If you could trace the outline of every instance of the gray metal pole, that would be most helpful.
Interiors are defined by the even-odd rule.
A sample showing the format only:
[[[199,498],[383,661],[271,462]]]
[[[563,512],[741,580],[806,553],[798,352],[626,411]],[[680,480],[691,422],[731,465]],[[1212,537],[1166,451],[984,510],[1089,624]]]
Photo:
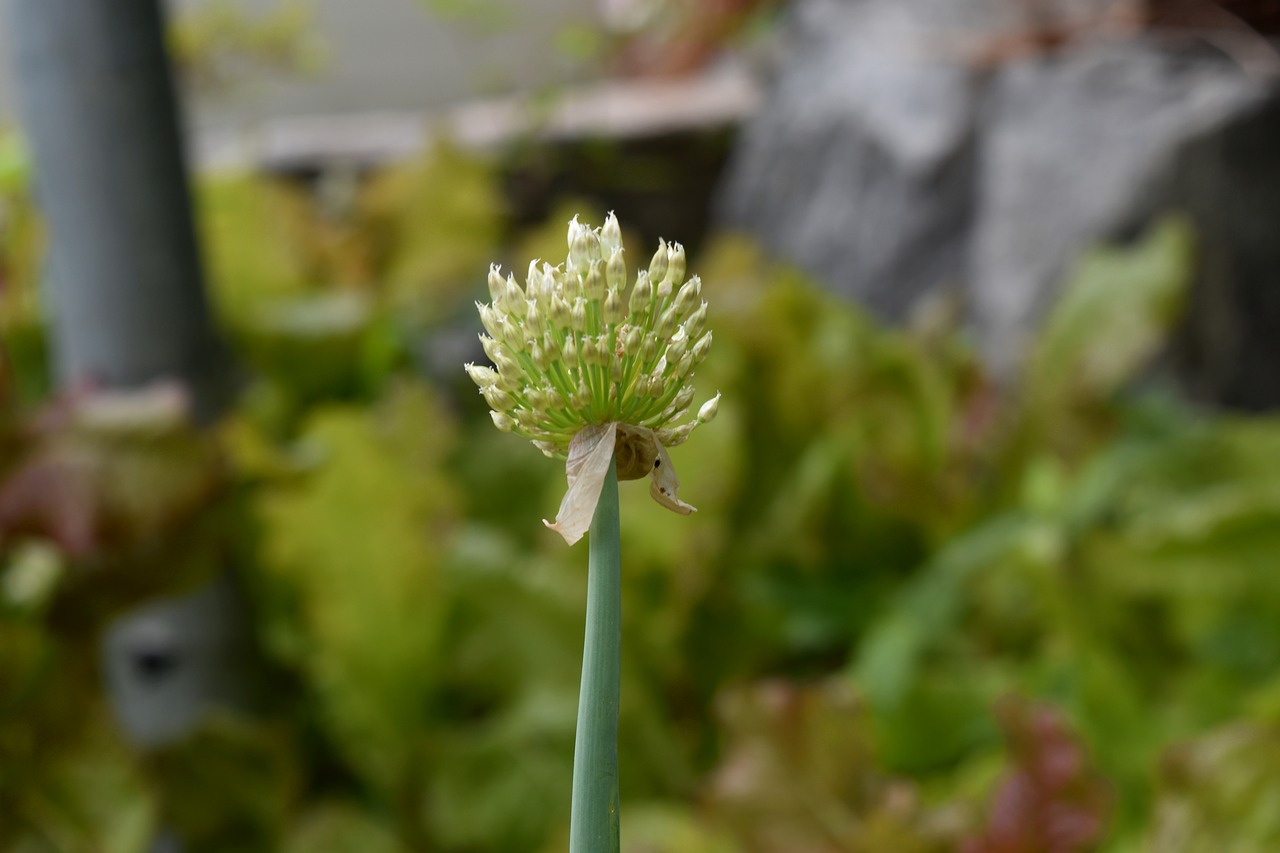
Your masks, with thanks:
[[[185,167],[178,105],[165,47],[163,14],[158,0],[11,0],[10,32],[25,130],[30,140],[36,172],[36,194],[51,236],[46,304],[52,322],[54,358],[63,384],[91,381],[122,389],[164,378],[180,379],[193,395],[197,416],[206,420],[215,415],[230,391],[230,366],[212,324],[204,290]],[[245,707],[252,664],[247,613],[228,575],[189,595],[153,604],[113,623],[104,639],[103,653],[113,705],[126,733],[140,746],[156,745],[185,734],[213,707]]]
[[[34,152],[38,198],[52,237],[47,302],[52,320],[55,362],[62,382],[96,381],[108,386],[127,387],[166,377],[182,379],[193,394],[199,416],[213,415],[229,389],[229,371],[209,317],[190,206],[178,107],[164,42],[163,12],[157,0],[12,0],[11,33],[24,126]]]

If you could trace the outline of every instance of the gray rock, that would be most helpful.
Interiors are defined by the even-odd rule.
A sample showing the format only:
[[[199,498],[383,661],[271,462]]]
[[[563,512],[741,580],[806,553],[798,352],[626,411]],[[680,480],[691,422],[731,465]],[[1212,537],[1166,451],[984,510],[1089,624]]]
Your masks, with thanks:
[[[1280,257],[1273,224],[1280,220],[1280,89],[1192,37],[1108,36],[1106,26],[1056,53],[1014,50],[994,64],[977,62],[980,43],[1002,44],[1028,20],[1017,17],[1018,6],[974,0],[949,4],[945,14],[928,2],[814,0],[799,5],[790,49],[763,109],[744,131],[718,200],[722,224],[754,235],[767,248],[889,320],[901,320],[925,294],[956,288],[966,297],[977,338],[996,373],[1012,373],[1072,259],[1093,243],[1130,238],[1170,210],[1189,213],[1198,229],[1201,263],[1192,310],[1172,361],[1195,397],[1252,408],[1280,405]]]
[[[982,124],[969,286],[974,316],[988,359],[1001,373],[1017,363],[1070,261],[1089,244],[1123,238],[1164,213],[1186,207],[1183,186],[1200,186],[1211,172],[1222,172],[1212,158],[1186,156],[1192,151],[1209,152],[1200,141],[1224,134],[1263,98],[1264,88],[1223,59],[1149,41],[1130,40],[1120,43],[1096,42],[1073,52],[1006,65],[992,80]]]
[[[971,68],[927,59],[926,38],[934,31],[917,28],[912,14],[892,3],[801,3],[788,49],[792,59],[783,66],[766,105],[744,131],[728,171],[719,205],[723,225],[751,233],[767,248],[887,317],[900,318],[919,293],[961,273],[973,195],[975,118],[981,75]],[[969,2],[950,5],[972,9],[986,4]]]

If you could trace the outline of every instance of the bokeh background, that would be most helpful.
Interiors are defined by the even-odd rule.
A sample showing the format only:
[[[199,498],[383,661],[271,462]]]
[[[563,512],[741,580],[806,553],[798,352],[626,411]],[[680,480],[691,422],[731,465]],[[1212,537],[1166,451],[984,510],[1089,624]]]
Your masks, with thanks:
[[[563,494],[563,467],[493,426],[461,363],[481,359],[476,311],[491,261],[522,276],[529,259],[562,260],[567,220],[618,213],[632,270],[644,266],[659,237],[683,242],[703,283],[716,345],[695,379],[702,396],[724,392],[718,419],[671,453],[696,516],[669,515],[637,487],[623,488],[624,666],[620,742],[623,849],[629,853],[1268,851],[1280,849],[1280,310],[1280,6],[1267,0],[527,0],[188,0],[168,4],[164,36],[183,119],[201,274],[155,273],[161,236],[119,228],[139,199],[178,174],[147,166],[76,233],[110,234],[123,267],[80,276],[55,209],[98,181],[111,150],[68,179],[42,85],[53,78],[91,98],[101,80],[79,52],[32,40],[84,0],[9,2],[0,56],[0,286],[4,368],[0,442],[0,850],[97,851],[552,851],[566,848],[587,555],[542,527]],[[108,57],[133,56],[147,0],[129,0],[84,35]],[[147,121],[103,108],[94,119],[130,134]]]

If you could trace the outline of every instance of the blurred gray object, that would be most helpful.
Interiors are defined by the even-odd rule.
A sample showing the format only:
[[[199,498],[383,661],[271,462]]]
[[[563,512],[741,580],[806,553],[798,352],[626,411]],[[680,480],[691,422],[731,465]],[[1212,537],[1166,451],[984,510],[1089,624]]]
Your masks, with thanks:
[[[1011,372],[1072,258],[1094,242],[1128,239],[1160,215],[1175,210],[1191,214],[1202,242],[1195,305],[1175,359],[1185,384],[1201,399],[1250,408],[1280,406],[1280,242],[1269,232],[1280,219],[1280,93],[1274,78],[1219,51],[1194,32],[1150,33],[1110,7],[1087,3],[1013,4],[989,0],[806,0],[795,7],[786,55],[765,106],[745,129],[718,200],[721,223],[757,236],[765,246],[886,319],[903,320],[921,297],[948,288],[963,294],[986,359],[999,374]]]
[[[15,53],[26,129],[32,143],[38,202],[49,226],[49,293],[53,316],[52,343],[60,381],[66,388],[94,382],[108,388],[138,388],[162,379],[179,379],[192,394],[197,414],[209,421],[226,401],[232,385],[230,364],[213,327],[204,291],[183,157],[178,109],[164,45],[163,18],[158,0],[10,0],[11,44]],[[115,710],[127,734],[140,746],[153,746],[185,734],[209,711],[245,706],[254,670],[247,612],[226,576],[194,594],[156,603],[113,624],[103,652]]]

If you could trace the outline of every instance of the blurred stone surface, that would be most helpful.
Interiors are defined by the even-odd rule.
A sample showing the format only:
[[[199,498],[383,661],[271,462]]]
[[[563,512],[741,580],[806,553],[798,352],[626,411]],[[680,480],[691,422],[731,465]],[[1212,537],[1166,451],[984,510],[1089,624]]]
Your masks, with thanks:
[[[890,0],[810,0],[798,5],[789,48],[764,107],[743,133],[718,202],[722,223],[755,235],[765,246],[886,319],[903,320],[922,296],[944,289],[958,290],[966,299],[976,338],[996,372],[1012,373],[1070,261],[1091,243],[1129,238],[1169,211],[1190,214],[1201,242],[1201,263],[1191,314],[1172,361],[1196,397],[1252,409],[1280,405],[1280,241],[1271,236],[1280,217],[1280,95],[1273,78],[1222,53],[1196,34],[1141,33],[1133,18],[1088,17],[1089,5],[1059,3],[1035,20],[1015,16],[1010,5],[970,0],[940,6],[933,0],[904,4]]]

